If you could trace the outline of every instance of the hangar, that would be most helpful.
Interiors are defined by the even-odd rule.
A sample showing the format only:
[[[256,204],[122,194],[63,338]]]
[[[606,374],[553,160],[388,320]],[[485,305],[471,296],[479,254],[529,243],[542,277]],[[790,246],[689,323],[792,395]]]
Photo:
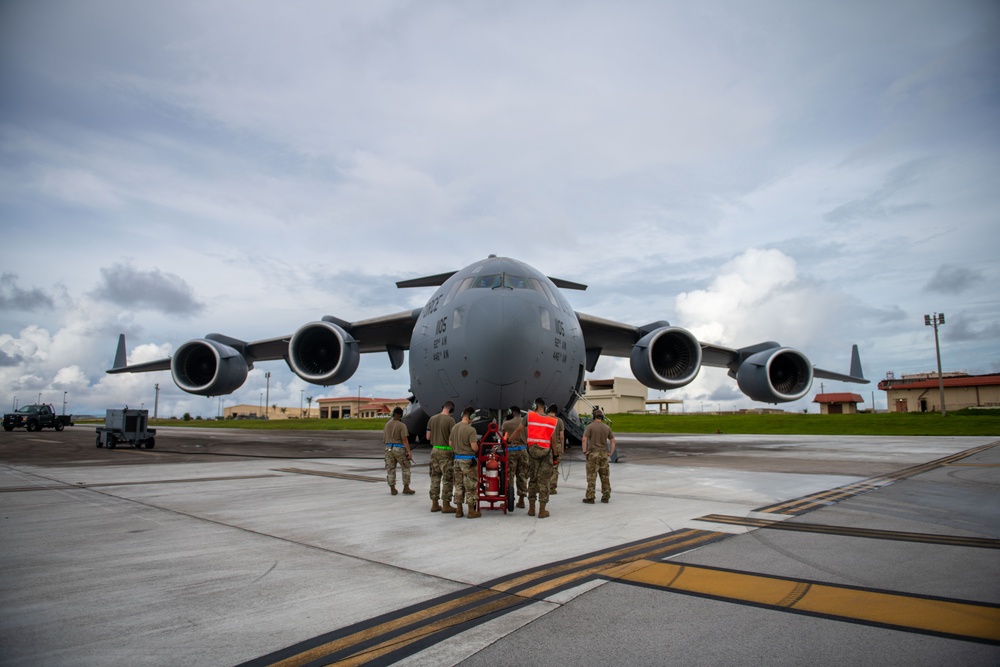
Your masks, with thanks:
[[[878,388],[887,392],[887,404],[891,412],[932,412],[941,411],[938,373],[928,373],[904,375],[897,379],[890,371],[884,380],[879,382]],[[958,410],[968,408],[1000,408],[1000,374],[980,375],[971,375],[959,372],[943,373],[945,409],[950,410]]]

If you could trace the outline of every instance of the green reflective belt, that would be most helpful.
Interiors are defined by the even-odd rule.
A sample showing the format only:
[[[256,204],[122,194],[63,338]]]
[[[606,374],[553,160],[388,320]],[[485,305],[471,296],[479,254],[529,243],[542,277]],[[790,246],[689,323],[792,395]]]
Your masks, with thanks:
[[[451,451],[453,449],[449,446],[433,446],[434,449],[445,450]]]

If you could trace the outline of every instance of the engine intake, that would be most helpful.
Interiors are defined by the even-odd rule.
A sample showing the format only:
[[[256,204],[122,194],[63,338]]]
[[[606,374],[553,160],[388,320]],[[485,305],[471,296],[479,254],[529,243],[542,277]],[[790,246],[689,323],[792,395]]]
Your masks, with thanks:
[[[797,400],[805,396],[811,387],[813,379],[813,366],[806,356],[799,351],[789,348],[774,348],[759,352],[748,357],[738,368],[736,378],[741,391],[755,401],[771,403],[787,402]]]
[[[700,342],[687,330],[677,327],[662,327],[643,336],[633,347],[630,360],[631,369],[635,377],[647,387],[664,390],[677,388],[688,384],[697,376],[702,362],[702,354]]]
[[[171,375],[176,385],[183,390],[196,395],[215,396],[227,394],[239,388],[246,379],[249,368],[245,358],[235,349],[217,341],[206,339],[195,339],[182,344],[171,359]]]
[[[307,324],[298,329],[292,337],[289,344],[289,365],[298,376],[310,383],[327,386],[344,382],[354,374],[360,362],[360,354],[357,341],[341,327],[331,322],[320,321]]]

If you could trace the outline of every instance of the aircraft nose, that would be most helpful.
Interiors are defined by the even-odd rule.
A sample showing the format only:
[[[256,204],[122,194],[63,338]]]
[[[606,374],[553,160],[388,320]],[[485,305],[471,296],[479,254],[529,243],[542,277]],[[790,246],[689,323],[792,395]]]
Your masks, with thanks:
[[[480,299],[470,306],[465,343],[470,370],[478,377],[492,384],[503,385],[528,379],[533,364],[540,353],[541,318],[538,306],[525,299],[507,294]]]

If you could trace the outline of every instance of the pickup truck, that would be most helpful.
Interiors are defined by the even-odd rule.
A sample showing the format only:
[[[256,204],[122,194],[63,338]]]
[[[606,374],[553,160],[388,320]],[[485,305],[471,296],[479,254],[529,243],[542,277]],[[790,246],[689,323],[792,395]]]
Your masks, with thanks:
[[[51,405],[41,404],[33,404],[20,407],[15,412],[5,414],[3,420],[3,429],[8,432],[14,429],[23,427],[30,431],[36,431],[46,428],[53,428],[58,431],[62,431],[66,425],[73,425],[72,415],[57,415]]]

